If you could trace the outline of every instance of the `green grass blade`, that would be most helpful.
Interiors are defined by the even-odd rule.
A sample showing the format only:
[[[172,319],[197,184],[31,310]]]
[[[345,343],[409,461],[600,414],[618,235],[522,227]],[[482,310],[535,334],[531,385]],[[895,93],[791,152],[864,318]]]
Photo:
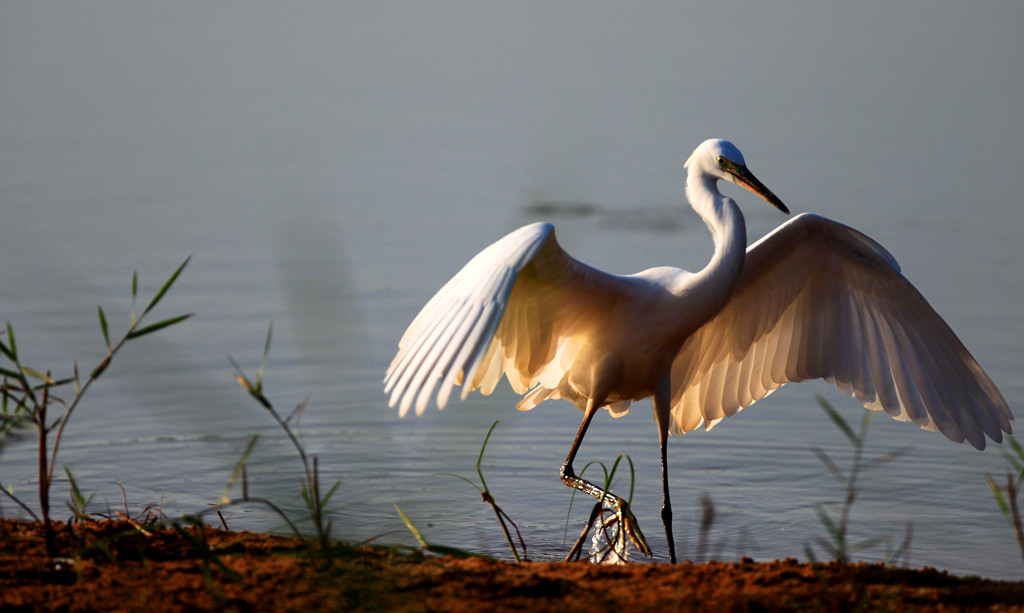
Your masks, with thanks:
[[[154,296],[143,312],[140,318],[145,316],[148,312],[152,310],[167,292],[190,261],[192,256],[190,255],[167,280]],[[137,278],[133,282],[133,297],[137,288]]]
[[[815,512],[820,521],[834,541],[839,542],[840,538],[840,533],[838,528],[829,514],[821,505],[815,505]]]
[[[42,384],[33,387],[34,390],[41,390],[48,387],[52,388],[55,387],[59,387],[65,385],[74,381],[74,377],[63,378],[65,379],[54,380],[51,378],[49,378]]]
[[[986,474],[985,477],[991,491],[1003,515],[1012,522],[1012,512],[1009,504],[1001,488],[990,475]]]
[[[341,484],[341,480],[337,480],[334,484],[328,491],[326,494],[321,497],[321,507],[326,506],[339,488]]]
[[[827,556],[832,559],[843,560],[842,552],[822,537],[815,537],[814,540],[819,547],[826,552]]]
[[[464,476],[452,473],[436,473],[431,476],[448,476],[452,477],[457,478],[467,483],[476,489],[481,492],[483,491],[480,486]]]
[[[889,550],[891,550],[891,539],[888,537],[877,536],[879,537],[873,537],[857,542],[850,546],[850,552],[851,554],[873,548],[881,544],[888,543],[890,544]]]
[[[609,481],[613,480],[614,476],[618,469],[618,467],[622,460],[625,459],[629,465],[630,471],[630,486],[629,495],[626,502],[632,502],[634,492],[635,480],[635,469],[631,457],[627,454],[620,454],[615,461],[610,472]]]
[[[17,347],[16,339],[14,334],[12,325],[8,322],[6,327],[9,343],[5,348],[6,349],[5,354],[9,354],[10,360],[17,362],[18,358],[17,357],[18,352]]]
[[[835,408],[822,397],[818,395],[817,400],[819,405],[826,413],[833,422],[854,445],[858,445],[859,439],[847,422],[838,412]]]
[[[289,414],[285,417],[284,422],[290,424],[293,420],[297,422],[301,417],[310,399],[307,397],[296,404],[296,405]]]
[[[235,466],[226,486],[218,500],[217,505],[225,505],[231,502],[229,495],[230,490],[231,490],[244,471],[246,463],[258,440],[259,435],[255,434],[250,440]]]
[[[604,487],[602,488],[606,494],[610,491],[612,476],[605,465],[598,460],[587,462],[581,470],[579,475],[582,479],[587,471],[592,465],[596,465],[600,467],[603,473],[603,479]]]
[[[273,333],[273,322],[269,322],[265,344],[259,367],[257,372],[255,385],[257,390],[261,390],[265,367],[267,362],[271,345]]]
[[[1018,474],[1019,475],[1024,475],[1024,446],[1013,437],[1007,437],[1007,443],[1016,455],[1016,458],[1012,455],[1004,450],[1004,454],[1007,460]]]
[[[436,545],[428,543],[422,534],[395,502],[392,503],[405,524],[415,537],[422,548],[432,553],[440,555],[460,557],[464,558],[471,557],[484,557],[477,554],[464,550],[452,547],[440,545]]]
[[[913,532],[913,521],[908,521],[904,537],[900,544],[893,550],[887,553],[886,560],[886,564],[894,564],[909,550]]]
[[[240,368],[229,354],[227,357],[234,367],[236,372],[235,377],[238,383],[258,402],[267,410],[273,411],[273,407],[270,402],[261,392],[244,374]]]
[[[910,451],[911,447],[905,447],[883,454],[865,462],[862,465],[862,470],[870,469],[897,459],[905,455]]]
[[[98,315],[102,333],[106,344],[109,350],[111,344],[109,334],[109,330],[107,320],[104,312],[101,306],[98,309]]]
[[[130,322],[130,326],[133,327],[137,324],[136,309],[136,304],[138,289],[138,274],[136,269],[133,273],[131,288],[131,299]]]
[[[187,319],[193,315],[193,313],[187,314],[167,319],[136,330],[131,331],[127,335],[127,339],[134,339],[157,331],[178,323]]]
[[[0,388],[0,394],[4,399],[4,415],[7,415],[23,413],[26,417],[31,418],[33,415],[33,409],[29,404],[30,397],[26,394],[22,394],[16,397],[11,391],[6,388]],[[15,408],[13,412],[9,412],[8,400],[13,400],[15,404]]]
[[[53,386],[56,382],[52,378],[32,368],[23,366],[21,369],[21,372],[30,377],[40,380],[47,384]]]
[[[483,443],[481,447],[476,465],[476,469],[484,492],[488,492],[489,491],[482,472],[482,459],[490,437],[494,429],[500,422],[497,419],[490,427]]]
[[[95,494],[95,492],[87,498],[82,492],[69,468],[65,466],[65,470],[71,489],[71,502],[66,503],[69,509],[75,514],[76,518],[81,518],[86,516],[86,509],[91,502]]]
[[[5,485],[0,481],[0,493],[4,494],[25,511],[34,521],[39,522],[40,520],[38,516],[29,506],[18,498],[14,493],[13,488],[9,485]]]
[[[246,376],[241,368],[229,353],[225,355],[227,359],[235,371],[236,379],[238,379],[242,385],[247,390],[251,390],[252,384]]]
[[[817,557],[815,556],[813,551],[809,545],[804,545],[803,549],[806,557],[811,563],[817,563]]]
[[[7,345],[0,341],[0,352],[12,362],[17,362],[16,356],[7,346]]]
[[[65,466],[64,469],[70,485],[73,498],[78,504],[84,501],[84,497],[68,466]]]
[[[831,459],[826,452],[815,446],[812,446],[812,450],[818,458],[840,484],[845,484],[847,479],[845,474],[843,472]]]
[[[393,502],[394,507],[407,527],[413,534],[422,547],[429,548],[430,546],[425,539],[423,535],[406,514],[401,509],[396,502]]]
[[[1016,458],[1011,454],[1002,449],[1003,455],[1006,460],[1015,473],[1019,475],[1024,473],[1024,464]]]
[[[1021,460],[1024,461],[1024,445],[1017,441],[1015,437],[1010,436],[1007,439],[1008,444],[1010,445]]]

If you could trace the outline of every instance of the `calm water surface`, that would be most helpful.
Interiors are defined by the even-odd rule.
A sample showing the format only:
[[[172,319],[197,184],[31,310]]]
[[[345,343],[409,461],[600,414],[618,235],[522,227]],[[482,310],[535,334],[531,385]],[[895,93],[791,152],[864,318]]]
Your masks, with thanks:
[[[127,324],[131,271],[140,270],[141,294],[148,297],[188,254],[194,260],[154,316],[197,313],[189,322],[129,345],[73,417],[60,456],[102,513],[121,507],[120,480],[132,513],[153,504],[174,517],[215,503],[250,436],[262,435],[249,464],[251,490],[299,513],[299,461],[272,419],[235,384],[226,353],[255,373],[269,321],[276,325],[265,390],[283,412],[308,397],[298,430],[329,480],[341,479],[334,522],[342,539],[413,543],[391,504],[397,501],[432,541],[497,555],[507,555],[492,514],[471,487],[443,472],[470,477],[487,427],[500,418],[483,463],[484,475],[539,560],[562,556],[570,494],[556,476],[581,415],[557,402],[520,414],[508,388],[405,421],[387,408],[380,382],[402,331],[429,296],[475,252],[517,226],[543,218],[556,222],[561,243],[579,258],[616,273],[662,264],[701,268],[712,249],[705,227],[682,204],[682,164],[695,145],[712,135],[736,141],[753,170],[795,211],[815,211],[859,227],[886,245],[990,373],[1018,414],[1024,405],[1022,283],[1020,142],[1024,142],[1021,28],[1024,9],[1014,4],[909,3],[845,9],[753,3],[615,5],[576,4],[302,5],[159,3],[6,3],[0,6],[0,316],[13,323],[25,362],[64,376],[76,359],[84,371],[105,353],[94,309],[103,304],[114,331]],[[797,556],[824,531],[815,514],[817,504],[834,510],[843,493],[810,449],[816,444],[845,466],[850,449],[813,400],[821,392],[855,422],[862,410],[825,385],[790,386],[709,432],[693,432],[669,446],[678,538],[685,556],[695,553],[698,494],[708,491],[717,505],[711,552],[722,559]],[[911,564],[1017,579],[1024,567],[982,477],[1005,466],[998,448],[980,452],[881,417],[870,427],[870,452],[912,447],[900,460],[866,474],[851,524],[856,539],[887,536],[898,542],[912,521]],[[664,559],[655,431],[645,402],[625,418],[596,420],[579,457],[611,463],[619,452],[632,456],[638,480],[634,506],[659,559]],[[0,480],[29,502],[34,488],[32,443],[8,442],[0,456]],[[782,221],[782,216],[744,192],[730,190],[746,211],[752,241]],[[258,509],[235,508],[225,515],[232,528],[278,529],[280,521]],[[542,201],[592,205],[589,214],[538,213],[531,205]],[[588,505],[575,504],[568,532],[575,533]],[[19,517],[19,510],[3,498],[1,513]]]

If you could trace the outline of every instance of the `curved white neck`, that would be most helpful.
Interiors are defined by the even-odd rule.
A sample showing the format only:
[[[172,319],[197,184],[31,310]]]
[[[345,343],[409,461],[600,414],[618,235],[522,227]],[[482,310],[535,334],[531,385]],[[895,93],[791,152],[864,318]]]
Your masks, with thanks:
[[[691,298],[690,305],[698,305],[704,319],[715,315],[728,300],[741,271],[745,255],[747,238],[744,219],[735,202],[718,191],[717,180],[691,169],[687,183],[687,196],[695,211],[702,217],[712,233],[714,244],[714,253],[709,263],[691,278],[687,293]]]

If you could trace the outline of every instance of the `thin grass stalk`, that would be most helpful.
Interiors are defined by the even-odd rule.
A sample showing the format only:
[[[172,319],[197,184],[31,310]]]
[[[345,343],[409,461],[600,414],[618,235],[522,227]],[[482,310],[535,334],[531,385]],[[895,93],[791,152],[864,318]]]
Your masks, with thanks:
[[[9,498],[24,511],[35,521],[37,522],[41,521],[39,517],[28,505],[13,494],[0,484],[0,491]]]
[[[47,482],[51,482],[57,456],[65,427],[88,388],[107,368],[115,354],[130,340],[183,321],[192,315],[183,315],[159,322],[142,330],[137,329],[143,318],[161,299],[191,260],[190,255],[175,271],[159,290],[146,308],[142,315],[136,318],[134,314],[134,302],[137,292],[137,272],[133,275],[132,294],[133,304],[131,322],[128,331],[116,345],[108,349],[107,355],[92,372],[83,385],[78,389],[76,376],[76,394],[74,398],[61,419],[51,456]],[[105,317],[101,317],[101,326],[104,330],[104,340],[108,341],[105,327],[106,322]]]
[[[282,419],[274,407],[268,403],[267,408],[279,425],[286,433],[299,454],[304,470],[307,490],[309,495],[308,505],[317,535],[318,540],[326,552],[328,544],[328,536],[324,530],[322,502],[320,498],[318,478],[318,458],[314,455],[312,471],[306,453],[301,443],[288,424],[286,420]]]
[[[276,514],[282,518],[292,532],[298,538],[302,538],[302,533],[295,523],[288,517],[284,510],[268,499],[260,497],[246,497],[245,501],[263,505],[270,509]]]
[[[589,517],[584,526],[583,530],[564,560],[565,561],[576,561],[580,560],[582,552],[582,547],[587,535],[599,517],[602,515],[604,508],[602,501],[596,501],[593,506]]]
[[[412,532],[422,549],[440,555],[445,555],[454,556],[462,558],[472,558],[485,557],[469,551],[447,546],[433,544],[428,542],[422,533],[418,528],[396,502],[392,501],[392,503],[400,517],[408,529]]]
[[[321,498],[319,478],[318,457],[313,455],[313,463],[312,484],[311,489],[312,493],[311,508],[315,529],[323,551],[327,552],[329,545],[328,533],[330,529],[325,529],[323,514],[323,504],[325,501]]]
[[[142,329],[137,328],[141,318],[137,320],[134,315],[134,303],[137,290],[137,275],[133,277],[132,300],[132,320],[128,331],[118,344],[111,348],[105,314],[99,309],[100,324],[108,352],[83,385],[80,384],[77,361],[74,365],[72,378],[56,381],[52,379],[50,370],[44,375],[21,364],[12,325],[8,322],[6,329],[9,345],[0,343],[0,352],[15,365],[16,371],[2,371],[5,379],[2,389],[5,406],[11,389],[6,379],[13,378],[21,387],[22,397],[17,399],[18,409],[26,411],[39,428],[38,446],[39,494],[40,508],[43,518],[45,546],[49,557],[54,557],[58,554],[50,514],[50,491],[64,430],[84,394],[93,381],[97,379],[109,365],[114,355],[127,341],[183,321],[191,315],[184,315],[159,322]],[[63,385],[75,382],[75,397],[65,410],[63,415],[52,424],[48,423],[47,409],[51,401],[50,388]],[[185,260],[165,283],[148,305],[143,315],[153,308],[189,262],[190,257]],[[27,377],[40,378],[41,399],[37,399],[33,386],[28,381]],[[57,428],[52,450],[48,448],[48,436],[52,428]],[[24,505],[9,492],[8,496],[12,497],[25,509]],[[54,400],[64,405],[61,399]]]
[[[495,499],[488,487],[482,471],[482,459],[489,441],[491,434],[500,421],[496,420],[491,426],[480,449],[476,465],[476,470],[480,481],[479,485],[464,476],[452,473],[438,473],[457,478],[469,484],[480,492],[482,501],[490,505],[495,513],[516,563],[528,558],[527,548],[525,541],[517,525],[505,511],[497,504]],[[514,528],[523,551],[523,556],[521,560],[507,527],[506,520]]]
[[[490,504],[498,520],[507,542],[511,550],[516,564],[521,563],[520,557],[503,518],[503,515],[507,516],[504,511],[500,509],[486,484],[482,469],[482,459],[490,437],[494,429],[500,423],[497,419],[491,426],[488,431],[479,453],[476,465],[476,469],[481,482],[482,490],[481,494],[484,501]],[[523,549],[523,555],[526,556],[526,546],[521,534],[515,523],[509,517],[509,519],[516,531]]]
[[[849,562],[850,552],[847,540],[848,526],[853,504],[858,496],[857,482],[861,466],[861,461],[868,422],[870,421],[871,414],[866,412],[860,430],[852,440],[854,444],[853,459],[846,486],[846,493],[837,532],[837,545],[840,562]]]
[[[865,461],[864,456],[867,432],[874,414],[870,412],[864,413],[858,433],[854,431],[840,414],[826,401],[819,396],[819,405],[850,442],[853,448],[853,454],[849,472],[842,471],[823,450],[813,447],[814,453],[843,488],[845,496],[836,522],[821,504],[816,507],[815,512],[833,542],[822,539],[815,539],[818,545],[840,562],[849,562],[854,551],[874,546],[880,542],[887,542],[886,564],[891,564],[901,555],[909,558],[909,547],[912,530],[909,521],[904,542],[894,552],[888,538],[873,538],[852,545],[849,541],[848,531],[853,505],[859,495],[859,476],[865,470],[882,465],[904,455],[908,448],[894,450]],[[812,561],[816,559],[810,546],[805,546],[804,551]],[[990,487],[995,485],[990,479]]]
[[[503,517],[508,515],[498,506],[488,490],[483,490],[481,493],[483,501],[491,505],[508,544],[512,553],[515,563],[519,564],[522,561],[515,546]],[[526,547],[518,528],[513,521],[509,518],[516,530],[525,555]]]
[[[1022,520],[1017,498],[1017,493],[1020,487],[1020,482],[1014,477],[1013,473],[1008,471],[1007,476],[1007,487],[1008,499],[1015,536],[1023,559],[1024,559],[1024,525],[1022,525]]]
[[[46,421],[46,413],[48,394],[48,388],[43,389],[43,403],[38,407],[39,425],[38,429],[39,433],[38,456],[40,510],[43,517],[44,529],[44,538],[47,556],[54,559],[58,553],[50,515],[49,492],[49,486],[51,474],[47,466],[48,457],[47,452],[47,437],[49,430]]]
[[[236,371],[236,380],[254,399],[270,413],[279,426],[286,434],[299,455],[303,468],[304,476],[302,496],[309,512],[322,554],[329,559],[330,555],[329,535],[332,522],[325,522],[324,513],[324,505],[337,489],[340,482],[336,483],[326,495],[322,497],[319,481],[318,458],[314,454],[312,468],[304,448],[288,422],[306,404],[305,399],[300,403],[288,418],[282,418],[268,398],[263,393],[263,375],[269,353],[274,325],[270,323],[260,364],[255,381],[250,380],[241,368],[229,354],[227,358]],[[248,485],[243,459],[240,463],[243,479],[243,497],[247,500],[256,500],[248,498]],[[297,536],[301,535],[290,520],[275,506],[271,506],[273,510],[292,526]]]
[[[55,438],[51,456],[49,471],[47,478],[48,482],[52,480],[53,472],[65,428],[81,399],[93,382],[97,380],[109,364],[116,352],[130,339],[127,333],[113,348],[109,349],[106,357],[102,360],[100,365],[90,373],[90,375],[77,391],[75,396],[60,420],[60,424]],[[131,330],[140,322],[136,321]]]
[[[698,538],[695,555],[695,561],[703,561],[708,559],[709,543],[710,539],[709,536],[714,520],[714,506],[709,495],[705,492],[701,492],[699,496],[699,501],[701,508],[701,518],[698,531]]]

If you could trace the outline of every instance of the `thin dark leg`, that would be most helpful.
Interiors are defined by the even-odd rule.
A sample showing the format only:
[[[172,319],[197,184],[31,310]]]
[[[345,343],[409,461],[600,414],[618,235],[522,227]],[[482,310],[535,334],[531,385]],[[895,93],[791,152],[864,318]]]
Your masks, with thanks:
[[[671,506],[667,468],[666,439],[661,439],[661,457],[663,489],[663,505],[661,513],[669,551],[671,563],[676,564],[676,554],[675,550],[672,526],[672,521],[673,515]]]
[[[667,375],[659,385],[652,401],[659,434],[663,492],[663,505],[661,513],[669,551],[671,563],[676,564],[676,557],[672,526],[672,512],[669,487],[667,460],[667,442],[669,425],[671,418],[670,387]]]
[[[576,476],[572,465],[587,430],[594,416],[601,406],[589,400],[581,426],[567,457],[560,470],[560,476],[564,483],[597,499],[600,503],[605,504],[615,509],[622,521],[622,528],[640,551],[646,555],[651,556],[650,549],[626,501],[586,480]],[[578,558],[594,517],[592,512],[592,518],[574,545],[566,559],[567,562],[573,557]]]
[[[611,506],[616,506],[615,497],[588,481],[576,476],[572,464],[588,428],[597,410],[591,403],[587,407],[582,424],[567,457],[560,470],[560,477],[567,486],[577,489]]]

